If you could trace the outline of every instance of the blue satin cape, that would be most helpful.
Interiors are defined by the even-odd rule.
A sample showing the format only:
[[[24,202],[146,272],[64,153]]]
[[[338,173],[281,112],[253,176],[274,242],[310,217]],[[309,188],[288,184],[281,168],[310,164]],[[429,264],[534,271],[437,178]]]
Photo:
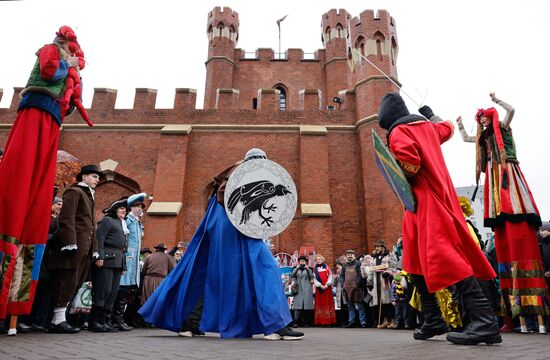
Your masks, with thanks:
[[[230,222],[222,205],[217,202],[215,197],[211,197],[205,214],[184,255],[176,267],[166,278],[141,308],[139,312],[146,321],[158,327],[177,332],[194,308],[200,296],[204,294],[204,303],[200,327],[201,331],[218,333],[225,338],[245,338],[257,334],[270,334],[288,325],[292,320],[276,262],[265,243],[261,240],[250,238],[239,232]]]

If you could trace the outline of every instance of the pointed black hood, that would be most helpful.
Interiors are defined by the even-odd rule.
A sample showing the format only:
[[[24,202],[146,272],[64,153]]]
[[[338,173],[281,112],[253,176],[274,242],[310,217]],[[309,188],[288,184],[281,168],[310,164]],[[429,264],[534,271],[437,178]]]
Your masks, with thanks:
[[[379,126],[389,131],[387,135],[389,138],[389,134],[394,127],[398,125],[421,120],[427,120],[423,117],[415,114],[410,114],[402,97],[397,93],[388,93],[381,99],[378,115]]]

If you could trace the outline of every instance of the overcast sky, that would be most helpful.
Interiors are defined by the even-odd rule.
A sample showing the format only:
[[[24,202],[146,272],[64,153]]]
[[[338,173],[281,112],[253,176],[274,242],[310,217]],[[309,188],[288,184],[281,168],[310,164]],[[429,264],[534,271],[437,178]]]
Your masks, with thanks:
[[[522,169],[532,190],[544,220],[550,219],[550,118],[548,106],[550,99],[550,0],[506,1],[409,1],[328,1],[324,0],[306,1],[286,0],[270,1],[206,0],[194,2],[161,0],[147,1],[118,1],[114,0],[66,1],[25,0],[21,1],[0,1],[0,37],[2,50],[0,58],[0,87],[5,91],[0,107],[8,107],[14,87],[24,86],[35,59],[34,54],[39,47],[51,41],[60,25],[70,25],[75,31],[89,63],[82,73],[84,80],[84,105],[90,106],[94,87],[105,87],[118,89],[117,108],[132,108],[135,87],[158,88],[157,108],[172,108],[175,88],[196,88],[198,97],[197,106],[202,108],[207,50],[206,24],[207,14],[214,6],[228,6],[239,13],[240,30],[238,47],[250,52],[266,47],[278,50],[277,18],[289,15],[282,23],[282,49],[301,48],[308,54],[322,47],[320,22],[322,14],[332,8],[343,8],[354,16],[367,9],[387,9],[396,21],[399,50],[397,66],[403,89],[418,101],[429,105],[444,118],[454,119],[459,115],[463,116],[466,127],[472,134],[475,130],[473,118],[477,108],[492,106],[488,93],[495,90],[497,96],[515,107],[516,113],[512,125]],[[466,186],[475,183],[475,145],[462,142],[457,130],[454,138],[443,146],[445,155],[455,186]],[[415,111],[416,105],[407,99],[410,110]],[[505,112],[496,105],[502,118]]]

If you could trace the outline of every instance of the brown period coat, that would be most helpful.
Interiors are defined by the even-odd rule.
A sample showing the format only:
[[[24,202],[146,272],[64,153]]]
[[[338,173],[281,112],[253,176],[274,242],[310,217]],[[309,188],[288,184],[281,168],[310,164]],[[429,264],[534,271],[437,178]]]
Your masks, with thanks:
[[[95,235],[94,202],[90,189],[83,186],[75,185],[65,190],[63,197],[63,206],[58,218],[59,224],[59,231],[57,240],[52,249],[52,257],[48,268],[55,269],[75,269],[80,265],[85,257],[91,258],[93,252],[97,252],[97,240]],[[73,256],[63,256],[60,250],[62,247],[73,244],[77,245],[77,253]]]

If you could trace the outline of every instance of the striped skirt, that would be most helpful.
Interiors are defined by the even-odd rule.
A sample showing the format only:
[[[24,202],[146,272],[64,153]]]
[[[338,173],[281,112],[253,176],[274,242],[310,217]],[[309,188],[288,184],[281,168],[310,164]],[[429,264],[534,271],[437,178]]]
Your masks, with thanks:
[[[514,317],[520,315],[550,315],[550,297],[542,265],[540,250],[536,236],[536,232],[541,223],[539,212],[524,176],[518,164],[510,162],[506,164],[506,172],[499,163],[489,161],[486,173],[484,190],[485,218],[485,226],[492,227],[495,232],[495,242],[502,295],[501,303],[503,314],[510,314]]]

